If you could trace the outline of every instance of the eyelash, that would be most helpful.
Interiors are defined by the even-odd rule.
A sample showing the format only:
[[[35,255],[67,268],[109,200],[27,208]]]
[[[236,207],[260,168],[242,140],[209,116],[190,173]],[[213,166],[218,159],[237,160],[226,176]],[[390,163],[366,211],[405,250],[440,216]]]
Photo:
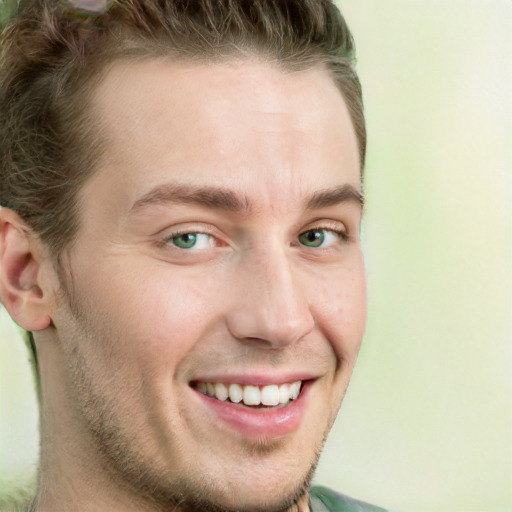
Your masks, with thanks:
[[[166,236],[160,241],[159,240],[159,244],[163,247],[169,246],[172,242],[172,240],[181,236],[188,234],[194,234],[198,235],[200,234],[207,235],[217,240],[221,240],[203,227],[196,229],[195,230],[193,226],[191,229],[184,229],[175,231]],[[174,246],[175,249],[181,249],[178,247]]]
[[[300,242],[299,239],[306,234],[311,233],[319,232],[328,233],[334,234],[339,240],[337,240],[343,244],[345,244],[349,239],[346,229],[340,229],[339,227],[327,226],[321,226],[317,227],[314,227],[304,231],[299,234],[297,241],[294,245],[300,245],[305,248],[310,249],[325,250],[331,248],[332,245],[336,243],[336,241],[334,241],[326,247],[314,246],[307,245]],[[325,241],[325,236],[322,242]]]
[[[326,249],[330,247],[330,244],[327,248],[310,246],[299,243],[299,238],[307,233],[316,232],[329,232],[340,238],[339,241],[343,244],[349,241],[350,237],[346,229],[340,229],[338,225],[334,226],[330,225],[324,225],[310,228],[300,233],[299,234],[296,241],[293,245],[313,249]],[[196,230],[192,229],[188,229],[178,230],[171,233],[158,243],[163,247],[167,247],[172,244],[172,248],[188,252],[189,248],[181,248],[171,243],[175,239],[186,234],[197,235],[205,235],[214,238],[218,241],[219,239],[212,233],[202,228]]]

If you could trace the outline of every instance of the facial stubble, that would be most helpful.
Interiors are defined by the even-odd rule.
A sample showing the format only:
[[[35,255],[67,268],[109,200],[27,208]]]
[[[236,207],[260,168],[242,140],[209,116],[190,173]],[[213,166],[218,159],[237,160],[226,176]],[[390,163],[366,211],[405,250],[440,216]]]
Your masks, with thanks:
[[[120,418],[113,412],[118,409],[112,398],[99,389],[87,357],[81,347],[81,343],[101,340],[102,345],[109,347],[106,352],[109,357],[115,357],[115,347],[121,342],[108,320],[99,309],[85,302],[76,292],[75,285],[69,286],[69,280],[65,279],[60,300],[69,312],[72,328],[67,337],[74,345],[66,350],[69,397],[84,420],[94,445],[93,451],[103,470],[120,491],[131,496],[138,502],[145,502],[159,511],[216,512],[274,512],[300,510],[298,503],[303,503],[308,491],[326,438],[334,419],[329,422],[322,438],[314,451],[306,471],[297,476],[296,483],[291,490],[282,491],[284,495],[272,498],[257,505],[247,505],[238,489],[229,489],[229,502],[240,501],[236,507],[225,506],[222,501],[222,491],[212,477],[208,478],[200,474],[193,478],[174,478],[164,471],[157,471],[142,451],[136,436],[125,425],[130,423],[129,418]],[[281,450],[286,441],[262,439],[252,442],[246,441],[241,462],[248,459],[261,461]],[[304,458],[304,453],[297,453],[298,460]]]

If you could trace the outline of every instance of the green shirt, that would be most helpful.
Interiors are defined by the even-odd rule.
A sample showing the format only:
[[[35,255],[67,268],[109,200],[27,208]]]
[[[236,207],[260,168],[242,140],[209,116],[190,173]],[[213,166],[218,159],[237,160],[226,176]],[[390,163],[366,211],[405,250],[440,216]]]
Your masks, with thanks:
[[[310,489],[310,504],[311,512],[388,512],[386,509],[365,503],[338,493],[325,487],[319,486],[315,486]]]

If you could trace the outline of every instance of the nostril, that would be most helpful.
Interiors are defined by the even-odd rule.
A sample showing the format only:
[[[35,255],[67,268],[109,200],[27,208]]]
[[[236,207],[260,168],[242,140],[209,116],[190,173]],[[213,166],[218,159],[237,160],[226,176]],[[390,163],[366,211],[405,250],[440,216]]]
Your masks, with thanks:
[[[254,345],[258,344],[262,347],[281,348],[294,344],[306,336],[314,329],[315,321],[311,311],[306,300],[297,294],[290,295],[284,290],[282,294],[278,293],[282,287],[278,289],[273,289],[264,294],[254,294],[248,299],[235,302],[226,318],[226,324],[230,333],[238,340],[249,345]]]

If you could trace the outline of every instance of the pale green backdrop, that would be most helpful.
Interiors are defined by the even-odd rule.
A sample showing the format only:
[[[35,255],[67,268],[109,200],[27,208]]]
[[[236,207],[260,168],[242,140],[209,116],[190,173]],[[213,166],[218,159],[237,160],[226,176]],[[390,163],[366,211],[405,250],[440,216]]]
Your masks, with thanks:
[[[358,68],[364,87],[369,133],[369,149],[365,188],[368,201],[364,231],[370,301],[368,330],[353,380],[319,467],[317,481],[367,501],[405,512],[512,512],[512,178],[512,0],[346,0],[339,3],[355,35],[359,59]],[[23,346],[4,314],[0,321],[0,491],[30,480],[35,465],[37,444],[35,400]]]

